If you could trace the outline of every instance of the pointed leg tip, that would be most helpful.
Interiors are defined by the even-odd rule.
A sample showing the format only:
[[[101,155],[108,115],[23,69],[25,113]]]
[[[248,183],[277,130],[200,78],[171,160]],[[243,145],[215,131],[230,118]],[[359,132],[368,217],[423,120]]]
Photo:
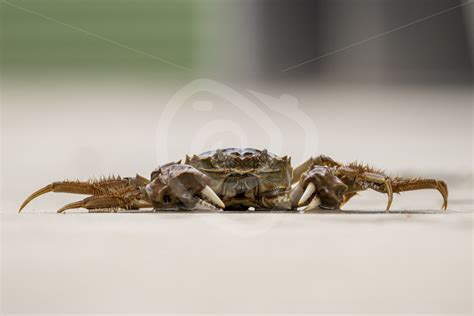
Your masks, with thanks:
[[[42,195],[52,191],[53,185],[51,184],[48,185],[36,191],[29,196],[28,197],[22,204],[19,209],[18,213],[19,213],[34,199]]]
[[[23,210],[28,204],[31,200],[29,197],[28,199],[23,202],[18,211],[18,213],[21,213]]]
[[[66,209],[64,208],[65,207],[61,208],[58,210],[57,211],[58,214],[62,214],[65,213]]]
[[[393,189],[391,181],[389,179],[385,179],[384,186],[385,184],[385,190],[387,194],[388,197],[386,209],[387,214],[390,210],[393,200]]]

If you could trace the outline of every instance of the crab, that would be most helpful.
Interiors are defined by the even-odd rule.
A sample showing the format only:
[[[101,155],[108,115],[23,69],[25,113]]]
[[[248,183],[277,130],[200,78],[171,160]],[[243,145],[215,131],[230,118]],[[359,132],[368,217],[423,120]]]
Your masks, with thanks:
[[[198,211],[265,210],[281,210],[306,212],[323,209],[338,210],[360,191],[371,189],[387,195],[386,211],[390,210],[394,193],[424,189],[434,189],[439,191],[443,199],[442,209],[446,210],[448,203],[448,188],[444,181],[434,179],[391,177],[380,170],[356,162],[344,164],[323,155],[310,158],[294,169],[291,164],[291,158],[287,156],[280,157],[268,151],[249,148],[228,148],[204,152],[199,155],[187,156],[182,160],[165,164],[156,168],[148,179],[137,174],[135,177],[112,177],[86,181],[68,181],[54,182],[33,193],[24,201],[19,210],[21,212],[29,202],[39,196],[49,192],[58,192],[90,195],[85,199],[65,205],[57,211],[61,213],[71,209],[86,208],[89,212],[150,209],[157,211]]]

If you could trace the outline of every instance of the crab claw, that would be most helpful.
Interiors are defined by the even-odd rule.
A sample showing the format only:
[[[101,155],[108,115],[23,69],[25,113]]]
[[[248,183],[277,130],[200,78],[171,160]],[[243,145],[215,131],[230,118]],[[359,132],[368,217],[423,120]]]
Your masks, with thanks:
[[[188,208],[193,211],[209,211],[213,212],[220,211],[223,209],[219,207],[217,207],[212,203],[208,202],[205,200],[201,198],[197,198],[192,204],[193,204],[193,206],[189,206]]]
[[[224,203],[212,189],[211,189],[207,184],[201,192],[201,195],[205,198],[206,198],[221,208],[225,208],[225,204]]]
[[[311,211],[317,208],[321,205],[321,201],[318,196],[315,196],[311,201],[303,210],[303,211],[308,212],[306,211]]]
[[[292,189],[290,195],[290,200],[292,201],[292,205],[297,207],[302,206],[307,203],[307,202],[311,197],[311,201],[301,210],[304,212],[313,210],[319,207],[321,203],[321,201],[317,194],[314,194],[316,190],[316,187],[311,181],[307,186],[305,191],[299,181],[292,186]]]
[[[326,166],[321,166],[315,165],[302,174],[300,182],[305,189],[297,205],[302,206],[307,205],[304,211],[312,210],[318,207],[326,209],[338,209],[342,202],[344,193],[347,191],[347,187],[338,177],[334,175],[330,168]]]
[[[217,211],[225,208],[225,205],[214,190],[209,185],[211,181],[209,177],[190,165],[176,163],[172,163],[160,167],[153,172],[151,176],[152,180],[146,187],[147,194],[156,209],[183,209],[205,211]]]
[[[298,203],[298,206],[302,206],[312,195],[316,190],[316,188],[314,184],[310,182],[306,188],[306,189],[303,194]]]

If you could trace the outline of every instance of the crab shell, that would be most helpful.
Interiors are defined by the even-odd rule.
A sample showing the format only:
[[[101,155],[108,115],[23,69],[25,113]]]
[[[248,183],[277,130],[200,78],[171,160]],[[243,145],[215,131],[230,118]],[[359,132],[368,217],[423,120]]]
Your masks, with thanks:
[[[261,207],[263,200],[272,198],[281,194],[290,188],[292,173],[291,160],[288,156],[280,157],[265,150],[260,150],[249,148],[225,148],[206,152],[199,155],[186,156],[184,163],[192,166],[208,176],[210,180],[209,185],[219,196],[227,207]]]

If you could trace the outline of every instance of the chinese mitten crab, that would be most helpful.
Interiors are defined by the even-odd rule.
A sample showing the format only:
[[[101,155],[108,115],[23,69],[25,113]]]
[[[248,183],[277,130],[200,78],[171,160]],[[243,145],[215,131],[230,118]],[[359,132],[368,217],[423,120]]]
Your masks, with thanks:
[[[187,156],[181,161],[165,164],[152,171],[150,180],[138,175],[132,178],[113,177],[83,182],[77,181],[65,181],[52,183],[31,194],[20,207],[20,211],[33,199],[47,192],[61,192],[90,195],[85,199],[65,205],[58,212],[63,212],[70,209],[83,208],[93,211],[137,210],[143,208],[152,208],[156,210],[198,210],[202,211],[239,210],[251,208],[269,210],[273,209],[310,211],[318,208],[329,209],[339,209],[360,191],[371,189],[388,195],[386,210],[390,209],[394,193],[423,189],[437,189],[443,197],[442,209],[447,209],[448,191],[446,182],[433,179],[390,177],[380,170],[356,163],[342,164],[326,156],[311,158],[293,170],[290,157],[280,157],[265,150],[230,148],[204,152],[199,155]]]

